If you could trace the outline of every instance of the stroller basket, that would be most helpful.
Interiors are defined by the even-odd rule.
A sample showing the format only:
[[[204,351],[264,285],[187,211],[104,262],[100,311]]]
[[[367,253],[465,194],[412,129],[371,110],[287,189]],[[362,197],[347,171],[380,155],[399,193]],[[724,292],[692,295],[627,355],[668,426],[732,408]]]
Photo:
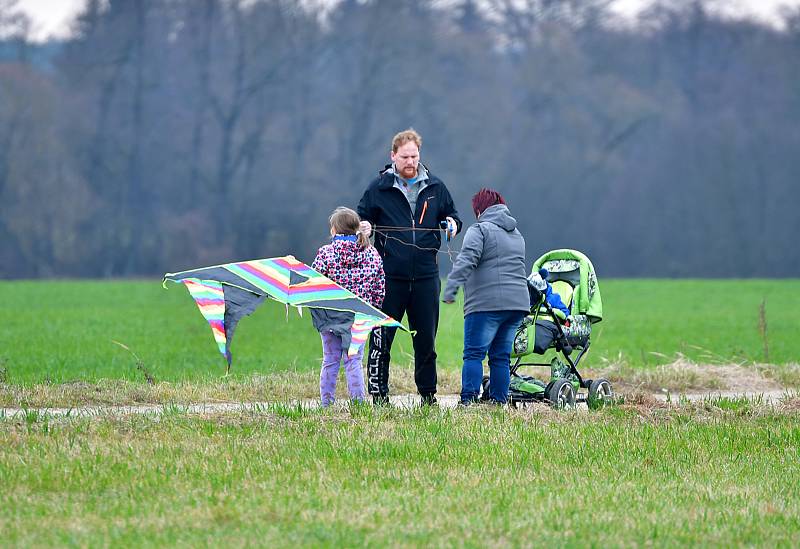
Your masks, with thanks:
[[[569,324],[562,327],[563,331],[568,343],[573,347],[585,347],[591,334],[591,323],[587,315],[573,315]]]

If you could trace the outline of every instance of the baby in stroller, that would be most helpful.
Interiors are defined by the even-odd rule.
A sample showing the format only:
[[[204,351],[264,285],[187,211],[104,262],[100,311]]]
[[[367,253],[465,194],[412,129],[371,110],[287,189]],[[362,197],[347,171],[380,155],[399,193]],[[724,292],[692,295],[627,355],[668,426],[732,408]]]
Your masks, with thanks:
[[[546,269],[542,268],[528,276],[528,283],[531,309],[533,310],[543,304],[542,299],[552,308],[552,312],[562,321],[568,325],[571,319],[571,311],[561,298],[559,293],[553,291],[552,285],[548,281],[549,273]],[[543,354],[551,346],[558,336],[558,332],[554,323],[548,320],[541,319],[536,321],[535,328],[536,334],[534,341],[533,352]]]

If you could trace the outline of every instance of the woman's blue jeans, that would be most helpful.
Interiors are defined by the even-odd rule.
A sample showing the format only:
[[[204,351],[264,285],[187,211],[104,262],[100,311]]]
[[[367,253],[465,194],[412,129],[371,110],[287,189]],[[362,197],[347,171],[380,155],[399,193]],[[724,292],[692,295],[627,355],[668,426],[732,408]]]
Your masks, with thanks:
[[[491,311],[466,314],[464,322],[464,342],[461,401],[473,401],[478,398],[483,375],[483,361],[487,354],[490,374],[490,396],[492,400],[502,403],[507,402],[510,379],[510,356],[516,330],[526,315],[525,311]]]

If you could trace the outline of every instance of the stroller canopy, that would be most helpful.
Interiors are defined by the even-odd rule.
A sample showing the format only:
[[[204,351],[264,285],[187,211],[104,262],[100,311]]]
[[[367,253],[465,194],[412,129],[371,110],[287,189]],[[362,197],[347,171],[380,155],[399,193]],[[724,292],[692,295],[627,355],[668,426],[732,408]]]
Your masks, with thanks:
[[[558,249],[547,252],[535,261],[532,268],[532,272],[536,272],[542,268],[547,269],[550,274],[549,281],[564,280],[570,283],[574,289],[571,309],[573,314],[586,314],[592,323],[602,321],[602,302],[597,279],[594,268],[589,258],[579,251],[568,249]]]

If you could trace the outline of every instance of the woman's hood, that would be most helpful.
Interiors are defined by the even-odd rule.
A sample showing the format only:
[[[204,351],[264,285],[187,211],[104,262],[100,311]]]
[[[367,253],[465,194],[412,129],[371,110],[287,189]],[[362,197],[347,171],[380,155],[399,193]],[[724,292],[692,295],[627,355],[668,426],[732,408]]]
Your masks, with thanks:
[[[490,222],[500,227],[509,232],[513,231],[517,226],[517,222],[515,218],[511,216],[509,210],[505,204],[496,204],[488,208],[479,216],[478,221],[483,222]]]

